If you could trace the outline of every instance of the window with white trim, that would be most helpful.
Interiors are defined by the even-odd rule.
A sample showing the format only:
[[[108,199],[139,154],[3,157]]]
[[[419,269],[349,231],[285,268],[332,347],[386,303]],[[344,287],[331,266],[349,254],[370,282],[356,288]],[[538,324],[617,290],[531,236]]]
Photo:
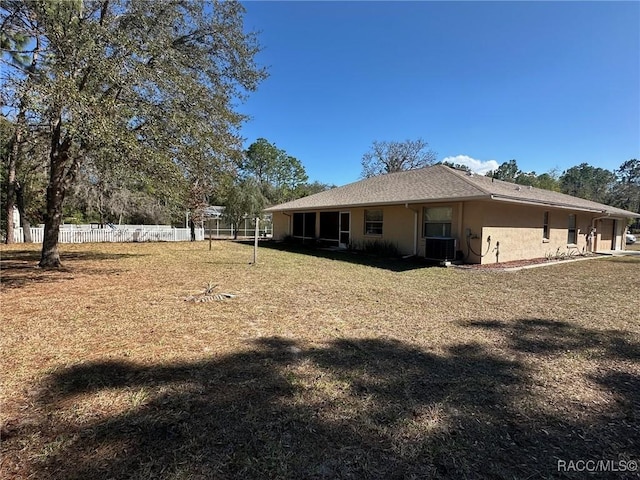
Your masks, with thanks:
[[[423,229],[423,237],[451,237],[453,211],[452,207],[425,207],[423,213],[424,222]]]
[[[567,243],[570,244],[576,244],[577,242],[576,218],[576,214],[570,214],[568,218],[568,234]]]
[[[549,211],[545,211],[543,217],[543,240],[549,241],[548,240],[550,239],[549,218]]]
[[[365,210],[365,235],[383,235],[383,212],[380,208],[379,210]]]

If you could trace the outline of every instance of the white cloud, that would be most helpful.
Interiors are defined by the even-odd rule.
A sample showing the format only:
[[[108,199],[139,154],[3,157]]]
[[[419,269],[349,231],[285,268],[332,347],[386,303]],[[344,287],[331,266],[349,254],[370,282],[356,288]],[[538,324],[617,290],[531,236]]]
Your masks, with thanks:
[[[442,160],[444,162],[448,162],[453,164],[457,164],[464,165],[468,167],[474,172],[483,175],[492,170],[496,170],[499,166],[498,162],[494,160],[490,160],[484,161],[475,159],[466,155],[458,155],[456,156],[451,156],[447,157]]]

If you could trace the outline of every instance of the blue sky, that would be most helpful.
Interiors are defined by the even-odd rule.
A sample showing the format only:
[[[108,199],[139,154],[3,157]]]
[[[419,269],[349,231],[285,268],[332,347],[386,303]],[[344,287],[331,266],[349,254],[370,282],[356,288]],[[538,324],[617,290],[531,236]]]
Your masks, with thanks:
[[[244,2],[246,28],[260,31],[262,50],[257,60],[268,67],[270,75],[239,109],[253,118],[241,129],[247,146],[261,136],[301,160],[311,180],[340,185],[359,179],[362,157],[374,140],[398,141],[423,138],[439,157],[486,168],[515,158],[521,170],[543,173],[555,168],[561,171],[584,162],[612,170],[640,154],[640,2],[472,2]]]

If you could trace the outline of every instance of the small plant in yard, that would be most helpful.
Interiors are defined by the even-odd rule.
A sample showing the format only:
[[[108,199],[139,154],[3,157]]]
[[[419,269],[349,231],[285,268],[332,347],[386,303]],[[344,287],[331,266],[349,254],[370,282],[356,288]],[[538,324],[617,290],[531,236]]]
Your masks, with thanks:
[[[545,258],[547,261],[558,260],[556,261],[567,260],[572,259],[579,256],[587,256],[591,253],[585,251],[581,252],[574,248],[568,247],[566,251],[562,251],[560,246],[555,252],[549,252],[545,254]]]
[[[211,281],[209,281],[206,286],[204,291],[204,295],[209,295],[213,293],[213,291],[217,286],[217,284],[215,284]]]
[[[360,243],[356,243],[353,248],[357,251],[360,251],[364,253],[377,256],[390,258],[399,257],[400,253],[396,245],[390,241],[380,240],[368,240]]]
[[[185,298],[185,301],[193,302],[198,303],[204,302],[219,301],[224,300],[231,299],[236,297],[236,295],[228,293],[213,293],[218,284],[215,284],[210,280],[205,287],[204,291],[202,293],[194,295],[190,295]]]
[[[146,389],[142,388],[143,389],[136,390],[131,392],[129,398],[131,406],[135,408],[142,406],[149,398],[149,394]]]

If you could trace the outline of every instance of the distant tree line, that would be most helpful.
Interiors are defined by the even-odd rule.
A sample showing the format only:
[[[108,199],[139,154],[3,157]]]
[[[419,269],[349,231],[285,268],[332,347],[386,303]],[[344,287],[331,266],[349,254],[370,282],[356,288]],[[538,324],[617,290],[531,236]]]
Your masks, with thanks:
[[[134,176],[117,162],[105,162],[99,169],[89,158],[79,171],[66,199],[63,210],[63,218],[65,223],[128,224],[182,224],[188,211],[192,227],[204,220],[204,209],[209,205],[225,205],[226,218],[237,230],[246,217],[259,216],[265,207],[317,193],[336,186],[315,181],[310,182],[301,162],[265,139],[260,138],[243,151],[239,151],[225,169],[204,173],[185,186],[185,190],[177,195],[154,184],[147,178]],[[35,136],[30,144],[31,151],[17,171],[16,197],[26,241],[30,242],[28,226],[42,224],[46,213],[45,202],[48,174],[45,135],[41,142]],[[4,161],[0,167],[0,180],[3,186],[7,185],[7,150],[10,146],[14,126],[6,118],[0,118],[0,147]],[[1,192],[2,205],[6,202],[6,187]],[[2,229],[6,233],[6,216],[3,216]]]
[[[518,168],[516,160],[511,160],[501,164],[499,168],[486,174],[490,177],[522,185],[528,185],[544,189],[556,191],[574,196],[617,207],[640,214],[640,161],[636,159],[631,159],[622,163],[618,169],[612,171],[584,163],[567,169],[561,174],[554,170],[539,175],[534,172],[524,172]]]

